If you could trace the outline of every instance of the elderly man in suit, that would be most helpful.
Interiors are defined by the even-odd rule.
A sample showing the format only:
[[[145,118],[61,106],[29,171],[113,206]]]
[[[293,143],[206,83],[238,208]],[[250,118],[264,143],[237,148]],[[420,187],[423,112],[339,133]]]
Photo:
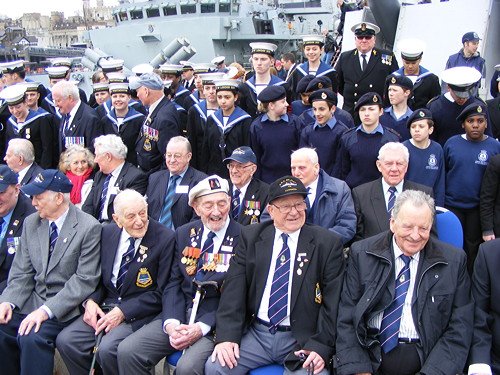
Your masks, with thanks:
[[[95,138],[102,134],[102,125],[96,111],[80,100],[80,95],[77,86],[69,81],[64,80],[55,84],[52,88],[52,95],[55,105],[63,116],[59,128],[59,150],[61,153],[73,144],[81,144],[93,151],[93,142]]]
[[[382,177],[374,181],[363,184],[353,189],[352,192],[357,218],[357,228],[354,240],[360,240],[380,233],[389,229],[390,215],[396,198],[402,192],[409,189],[422,191],[433,197],[433,192],[432,188],[406,180],[404,178],[408,167],[409,155],[409,151],[402,143],[390,142],[380,148],[377,162],[376,163],[378,169],[381,173]],[[435,223],[433,229],[433,235],[435,230]]]
[[[18,182],[21,186],[25,185],[35,179],[36,176],[43,170],[35,161],[35,156],[33,144],[29,140],[22,138],[14,138],[9,141],[4,160],[11,170],[12,169],[18,176]]]
[[[128,354],[120,356],[121,366],[128,371],[122,374],[138,375],[142,374],[147,375],[151,373],[151,367],[166,355],[178,350],[185,350],[176,367],[176,375],[203,375],[204,365],[213,348],[213,337],[215,326],[215,316],[220,296],[219,291],[225,277],[229,263],[239,239],[240,225],[229,217],[230,203],[228,182],[215,174],[201,181],[190,190],[189,202],[201,219],[185,224],[176,230],[176,255],[173,262],[171,277],[163,294],[163,308],[162,315],[136,333],[134,340],[120,346],[121,351]],[[208,282],[214,285],[204,289],[204,296],[198,307],[196,315],[192,315],[193,301],[197,288],[196,282]]]
[[[58,170],[45,170],[31,183],[21,188],[22,193],[32,196],[32,203],[38,212],[25,219],[21,242],[10,271],[7,287],[0,296],[0,357],[3,372],[7,374],[52,374],[56,338],[59,332],[80,314],[79,306],[84,300],[97,286],[100,275],[100,249],[101,225],[93,218],[72,205],[69,197],[72,185],[66,176]]]
[[[112,220],[113,208],[113,201],[118,193],[126,189],[131,189],[135,190],[141,194],[145,193],[147,186],[147,178],[146,174],[130,163],[125,160],[127,153],[127,148],[120,137],[116,135],[105,135],[97,138],[94,143],[95,147],[95,161],[99,166],[100,171],[96,173],[92,187],[90,192],[82,207],[83,211],[88,213],[97,218],[100,222],[107,223]]]
[[[256,156],[251,148],[246,146],[242,146],[234,150],[230,157],[223,159],[229,170],[229,175],[231,183],[230,189],[231,197],[231,207],[230,214],[233,219],[243,225],[255,224],[260,222],[261,215],[268,202],[269,185],[258,179],[253,177],[257,169],[257,161]]]
[[[10,268],[16,253],[19,249],[20,243],[20,239],[24,221],[26,217],[35,211],[29,199],[24,194],[20,194],[19,186],[15,172],[6,166],[0,164],[0,293],[5,289]]]
[[[342,284],[344,264],[342,253],[342,241],[340,236],[323,228],[306,224],[306,201],[307,191],[300,179],[290,176],[285,176],[270,184],[269,203],[267,209],[273,221],[244,227],[240,235],[240,240],[225,280],[216,319],[216,345],[212,355],[207,361],[205,367],[205,374],[246,374],[249,370],[273,363],[285,364],[288,373],[304,373],[314,367],[314,374],[328,374],[336,333],[336,319]]]
[[[91,350],[94,345],[96,335],[103,331],[105,332],[97,352],[97,360],[105,374],[123,374],[131,372],[120,359],[122,342],[125,346],[127,341],[134,345],[135,341],[133,333],[154,319],[161,311],[161,300],[162,292],[169,278],[174,249],[174,232],[148,217],[148,206],[143,196],[134,190],[127,189],[117,195],[114,201],[115,211],[113,215],[114,221],[103,228],[101,240],[102,247],[101,256],[101,280],[98,288],[85,302],[85,313],[60,333],[57,339],[57,347],[71,375],[88,373],[92,358]]]
[[[474,312],[474,303],[470,291],[470,283],[465,252],[453,246],[435,239],[430,235],[433,220],[434,200],[422,191],[406,190],[399,195],[391,213],[390,229],[376,236],[352,244],[338,315],[336,350],[334,358],[337,375],[366,374],[395,375],[416,374],[453,374],[462,373],[470,347]]]
[[[146,194],[148,200],[150,216],[173,230],[193,220],[197,216],[193,209],[188,204],[188,194],[190,189],[207,176],[189,165],[192,155],[192,151],[191,146],[187,138],[181,136],[177,136],[170,139],[167,145],[165,157],[166,161],[167,170],[162,170],[154,173],[149,176],[148,187]]]

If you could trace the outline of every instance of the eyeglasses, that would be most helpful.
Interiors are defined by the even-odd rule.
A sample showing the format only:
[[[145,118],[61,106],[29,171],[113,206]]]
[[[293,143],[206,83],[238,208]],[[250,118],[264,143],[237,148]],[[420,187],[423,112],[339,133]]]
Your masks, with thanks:
[[[356,38],[362,40],[360,39],[364,39],[368,40],[372,39],[373,36],[371,35],[367,35],[363,36],[356,36]]]
[[[173,158],[174,160],[178,160],[181,159],[187,155],[184,155],[177,153],[176,154],[166,153],[165,156],[167,160],[169,160]]]
[[[287,214],[291,212],[293,207],[298,212],[304,212],[307,207],[307,205],[305,201],[300,202],[296,203],[293,205],[288,205],[278,206],[274,204],[271,204],[278,209],[280,213],[285,214]]]
[[[246,168],[253,166],[255,164],[249,164],[244,166],[240,164],[236,164],[232,163],[231,164],[227,164],[227,168],[230,170],[234,170],[241,171]]]

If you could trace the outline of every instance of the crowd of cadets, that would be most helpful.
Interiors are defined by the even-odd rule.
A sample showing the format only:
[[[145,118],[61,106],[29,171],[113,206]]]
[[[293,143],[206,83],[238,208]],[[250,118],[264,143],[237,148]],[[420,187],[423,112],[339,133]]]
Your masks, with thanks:
[[[123,61],[114,59],[101,60],[101,71],[94,75],[94,91],[87,103],[86,94],[58,82],[69,80],[71,60],[55,58],[48,70],[51,89],[27,80],[22,60],[0,64],[4,88],[1,92],[0,122],[0,154],[4,155],[9,141],[15,138],[25,138],[33,144],[36,163],[44,169],[57,167],[60,154],[73,144],[79,144],[95,152],[93,139],[104,134],[117,134],[127,148],[125,160],[148,175],[165,168],[164,156],[169,139],[179,135],[187,136],[192,148],[191,167],[209,175],[216,174],[229,180],[229,171],[224,161],[238,148],[251,147],[256,155],[255,178],[268,185],[282,176],[290,174],[290,154],[302,146],[316,149],[322,170],[327,174],[346,182],[351,189],[381,177],[376,165],[379,149],[387,142],[403,142],[410,154],[407,179],[433,188],[436,204],[452,210],[459,218],[464,229],[464,248],[468,254],[476,254],[479,244],[498,235],[495,201],[500,180],[499,144],[498,140],[499,118],[497,71],[492,81],[491,94],[497,97],[485,103],[475,95],[485,64],[476,51],[480,38],[473,32],[463,35],[463,47],[457,55],[451,56],[441,77],[446,89],[442,95],[438,77],[420,65],[424,46],[417,40],[402,41],[400,47],[403,67],[399,68],[394,54],[374,47],[379,27],[368,23],[361,23],[353,27],[356,49],[342,53],[335,68],[320,60],[324,44],[324,36],[307,36],[302,39],[306,63],[296,65],[293,54],[285,54],[282,58],[284,80],[270,73],[274,64],[276,45],[262,42],[251,43],[253,74],[245,79],[230,79],[237,74],[225,66],[224,57],[214,59],[215,64],[165,64],[156,69],[146,64],[135,67],[132,76],[123,75]],[[166,188],[159,184],[147,188],[149,193]],[[343,108],[338,107],[337,93],[343,94]],[[480,218],[480,205],[483,194],[485,201]],[[486,183],[482,188],[483,176],[487,170]]]

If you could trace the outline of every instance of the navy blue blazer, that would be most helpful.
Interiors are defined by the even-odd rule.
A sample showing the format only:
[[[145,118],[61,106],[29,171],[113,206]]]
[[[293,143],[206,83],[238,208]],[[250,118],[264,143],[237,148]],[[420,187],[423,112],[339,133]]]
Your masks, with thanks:
[[[184,193],[175,193],[172,208],[172,220],[175,229],[195,219],[199,218],[194,211],[194,209],[188,205],[188,191],[208,175],[195,169],[189,166],[179,185],[185,185],[189,186],[189,190]],[[146,192],[148,203],[148,208],[149,214],[154,220],[159,220],[164,203],[166,193],[170,176],[168,169],[155,172],[149,176],[148,187]]]
[[[19,194],[17,203],[12,214],[6,234],[0,245],[0,293],[5,289],[10,268],[16,252],[10,251],[9,253],[9,247],[17,250],[16,246],[12,246],[12,244],[20,244],[20,239],[22,231],[24,219],[28,216],[36,211],[31,203],[31,199],[27,198],[21,191]]]
[[[181,263],[183,249],[187,246],[200,248],[202,246],[201,242],[203,227],[201,219],[187,224],[177,229],[175,234],[176,240],[176,253],[173,264],[171,274],[171,278],[163,294],[163,309],[162,318],[164,322],[167,319],[176,319],[182,322],[188,322],[189,318],[187,312],[192,306],[192,301],[196,291],[196,286],[193,282],[194,276],[189,276],[186,271],[186,265]],[[207,288],[205,296],[199,306],[195,321],[200,321],[215,329],[216,312],[219,304],[220,294],[220,289],[225,278],[227,272],[221,272],[207,271],[204,281],[216,281],[219,287],[217,291],[213,289]],[[241,226],[233,220],[228,217],[230,221],[221,246],[220,253],[226,253],[230,252],[234,254],[234,250],[239,240]]]
[[[142,194],[146,193],[147,183],[147,175],[129,162],[125,162],[117,179],[115,185],[120,192],[126,189],[132,189]],[[99,171],[95,175],[92,187],[90,192],[82,207],[83,211],[99,219],[101,215],[100,208],[101,195],[104,183],[107,175]],[[112,220],[112,215],[114,212],[113,205],[114,199],[116,195],[111,195],[107,207],[109,220]]]
[[[256,222],[260,223],[260,218],[268,203],[269,188],[268,184],[256,178],[252,178],[246,191],[242,201],[241,202],[241,208],[240,212],[238,216],[238,223],[245,225],[249,225],[255,217],[258,221]],[[252,214],[250,214],[246,206],[248,204],[254,204],[249,202],[258,202],[259,207],[258,210],[258,214],[255,213],[255,209],[254,208]],[[230,193],[232,194],[233,190],[233,186],[230,181]],[[231,216],[233,211],[230,211]]]
[[[161,300],[162,292],[169,278],[175,247],[173,231],[150,218],[147,231],[130,265],[119,294],[115,286],[111,281],[113,266],[122,230],[113,222],[103,227],[101,239],[101,266],[102,272],[98,289],[88,297],[101,305],[118,304],[125,317],[125,321],[131,324],[134,331],[155,318],[162,310]],[[149,279],[145,276],[147,272]],[[140,276],[144,277],[141,281]]]
[[[20,183],[21,187],[33,181],[39,173],[40,173],[44,170],[35,162],[34,161],[23,178]]]

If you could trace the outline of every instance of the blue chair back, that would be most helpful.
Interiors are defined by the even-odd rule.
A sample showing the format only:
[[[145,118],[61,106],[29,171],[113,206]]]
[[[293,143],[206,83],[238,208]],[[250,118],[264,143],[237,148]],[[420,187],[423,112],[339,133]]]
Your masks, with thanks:
[[[282,365],[272,364],[274,365],[269,365],[261,367],[258,368],[250,371],[248,375],[283,375],[284,371],[284,367]]]
[[[438,239],[442,241],[453,245],[460,248],[463,248],[463,231],[462,226],[457,216],[452,212],[444,208],[440,207],[436,207],[437,228],[438,234]]]

